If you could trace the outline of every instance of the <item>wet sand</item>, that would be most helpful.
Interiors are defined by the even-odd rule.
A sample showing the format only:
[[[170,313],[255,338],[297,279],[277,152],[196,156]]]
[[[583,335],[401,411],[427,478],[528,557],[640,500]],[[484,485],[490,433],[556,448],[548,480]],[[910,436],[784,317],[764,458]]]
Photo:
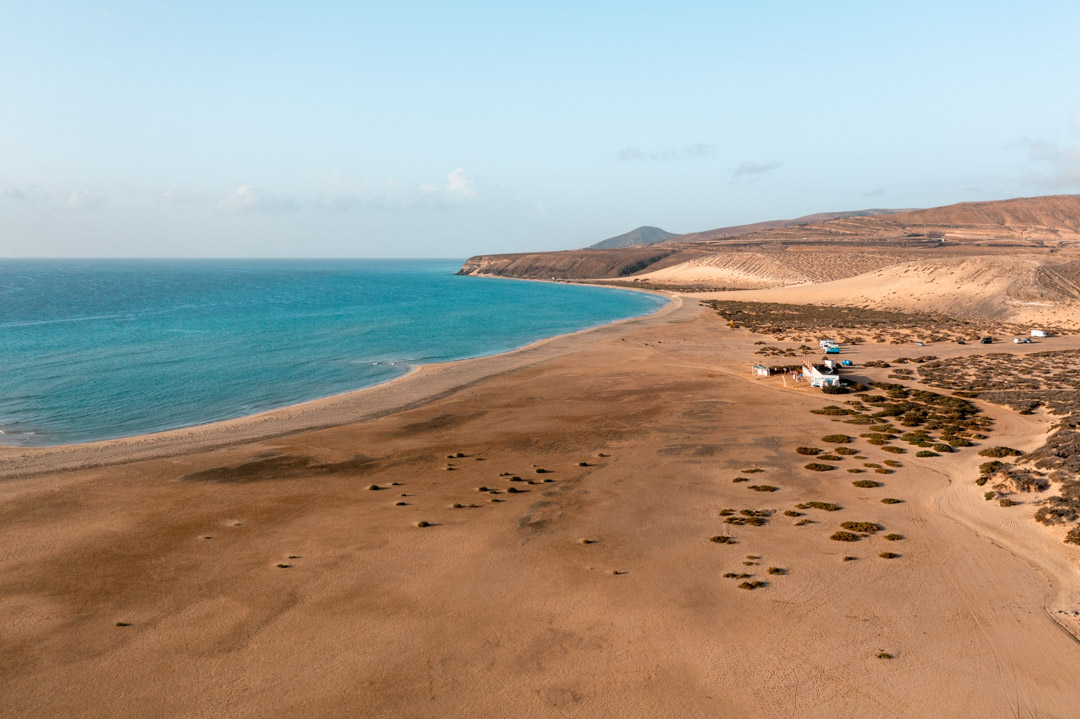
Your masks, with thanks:
[[[1029,520],[1033,507],[992,507],[972,481],[981,458],[972,450],[928,460],[902,455],[903,466],[874,489],[858,489],[847,472],[813,473],[793,449],[849,427],[808,410],[841,400],[750,377],[757,335],[731,328],[689,298],[660,313],[551,340],[507,355],[425,368],[394,383],[245,420],[97,445],[0,452],[0,636],[0,716],[189,717],[607,716],[1076,716],[1080,647],[1059,611],[1080,609],[1078,553]],[[999,421],[990,443],[1029,449],[1039,444],[1051,420],[981,404]],[[846,521],[875,521],[905,539],[834,543],[828,536]],[[777,509],[765,526],[731,526],[718,517],[721,509]],[[914,348],[868,345],[849,355],[858,362],[913,354]],[[781,512],[809,500],[839,503],[843,510],[786,517]],[[749,592],[724,573],[747,573],[768,585]],[[1078,341],[1066,338],[1051,345],[1007,349],[1018,352],[1072,348]],[[936,356],[981,352],[977,347],[933,346]],[[859,446],[873,463],[892,456],[866,444]],[[734,537],[732,545],[708,541],[721,533]]]

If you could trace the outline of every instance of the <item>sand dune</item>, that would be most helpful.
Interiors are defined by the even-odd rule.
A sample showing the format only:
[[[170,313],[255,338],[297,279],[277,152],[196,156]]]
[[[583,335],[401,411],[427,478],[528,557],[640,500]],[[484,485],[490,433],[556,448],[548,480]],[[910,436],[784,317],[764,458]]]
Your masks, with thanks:
[[[1000,321],[1021,324],[1045,324],[1075,329],[1080,327],[1080,299],[1068,284],[1058,282],[1060,268],[1039,258],[1009,257],[961,257],[931,261],[908,262],[829,282],[770,288],[754,292],[739,291],[707,294],[711,297],[744,300],[751,299],[798,304],[808,303],[857,306],[906,312],[936,313],[967,320]],[[1065,273],[1067,278],[1072,268],[1067,266]]]

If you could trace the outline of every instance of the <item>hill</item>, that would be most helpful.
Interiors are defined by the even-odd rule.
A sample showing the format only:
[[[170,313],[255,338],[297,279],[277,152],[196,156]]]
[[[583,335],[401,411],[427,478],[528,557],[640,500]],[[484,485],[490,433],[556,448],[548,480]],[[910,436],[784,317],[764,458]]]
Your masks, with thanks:
[[[912,211],[907,209],[878,209],[818,213],[792,219],[768,221],[727,227],[682,235],[672,239],[671,242],[695,242],[710,241],[734,237],[759,232],[790,227],[812,225],[830,220],[857,217],[870,217]]]
[[[588,249],[614,249],[626,247],[647,246],[658,244],[679,236],[656,227],[648,226],[641,226],[627,233],[606,239],[592,245]]]
[[[1080,196],[1057,195],[892,212],[876,210],[813,216],[829,218],[804,224],[791,220],[726,228],[680,236],[649,246],[473,257],[465,263],[460,273],[577,281],[601,281],[610,284],[679,291],[753,291],[768,301],[790,301],[789,295],[824,304],[854,304],[877,308],[937,311],[965,319],[1004,319],[1080,326]]]

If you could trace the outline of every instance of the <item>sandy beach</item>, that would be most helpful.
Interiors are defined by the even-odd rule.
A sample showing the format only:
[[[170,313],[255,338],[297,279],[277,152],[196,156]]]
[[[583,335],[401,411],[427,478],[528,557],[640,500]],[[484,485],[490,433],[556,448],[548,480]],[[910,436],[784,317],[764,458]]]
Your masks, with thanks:
[[[852,428],[811,410],[842,400],[749,373],[759,335],[729,327],[691,295],[650,315],[544,341],[504,355],[424,367],[391,383],[254,417],[150,436],[68,447],[0,450],[0,716],[164,717],[711,716],[809,717],[1077,716],[1080,589],[1078,551],[1030,520],[1034,508],[1024,503],[1005,509],[985,501],[972,480],[982,459],[972,450],[925,459],[901,455],[901,467],[869,489],[852,486],[853,473],[807,471],[795,448]],[[1031,450],[1041,444],[1054,418],[978,403],[996,423],[989,443]],[[916,353],[914,346],[866,344],[848,354],[857,364]],[[829,540],[842,522],[877,522],[884,531],[848,544]],[[726,524],[721,513],[746,509],[768,515],[762,526]],[[1080,347],[1080,338],[1063,337],[1046,344],[1004,348],[1018,353]],[[985,350],[943,343],[929,349],[942,358]],[[892,458],[876,446],[856,444],[871,464]],[[856,369],[855,378],[884,380],[887,370]],[[834,503],[840,510],[795,509],[809,502]],[[740,590],[740,574],[764,586]],[[844,457],[841,469],[863,463]]]

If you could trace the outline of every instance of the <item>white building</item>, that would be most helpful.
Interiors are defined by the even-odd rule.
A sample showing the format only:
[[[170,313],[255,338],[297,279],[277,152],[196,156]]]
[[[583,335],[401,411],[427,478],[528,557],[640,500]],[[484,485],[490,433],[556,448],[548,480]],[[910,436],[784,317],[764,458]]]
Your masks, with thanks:
[[[1035,330],[1031,330],[1030,335],[1033,337],[1041,338],[1045,338],[1049,336],[1047,330],[1036,329]]]
[[[812,387],[836,386],[840,386],[840,377],[833,362],[828,362],[820,365],[811,363],[807,359],[804,363],[802,374],[804,378],[810,381]]]

